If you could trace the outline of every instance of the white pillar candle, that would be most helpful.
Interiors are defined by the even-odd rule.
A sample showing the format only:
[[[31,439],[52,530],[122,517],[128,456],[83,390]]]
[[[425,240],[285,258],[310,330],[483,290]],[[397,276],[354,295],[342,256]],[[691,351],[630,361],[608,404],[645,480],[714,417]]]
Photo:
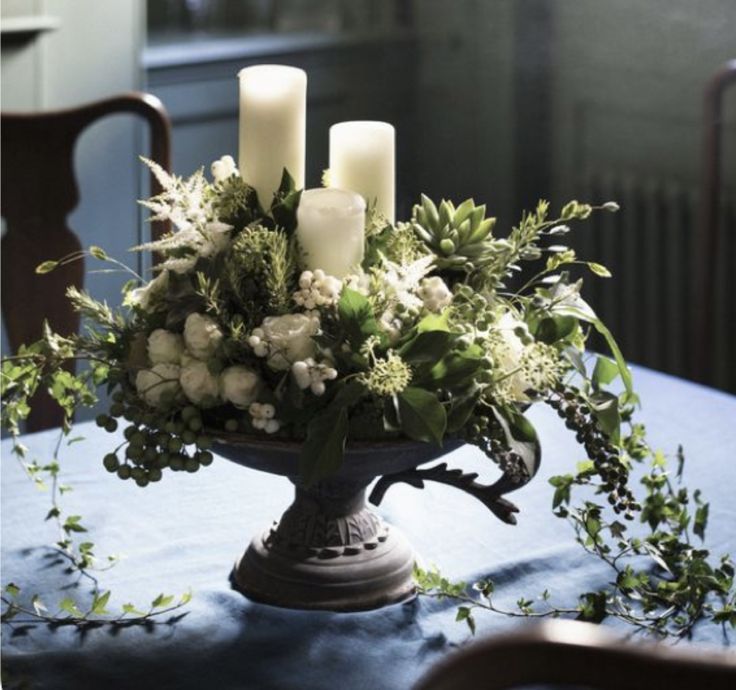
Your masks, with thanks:
[[[304,191],[301,197],[297,212],[297,238],[301,249],[305,267],[311,270],[322,269],[326,273],[341,279],[361,264],[364,254],[365,215],[366,205],[364,200],[358,193],[334,188],[319,188]]]
[[[395,220],[395,128],[388,123],[375,121],[351,121],[335,124],[330,129],[329,173],[331,186],[358,192],[370,204],[376,203],[377,210],[392,224]]]
[[[283,169],[286,168],[295,181],[297,189],[302,189],[304,185],[306,124],[306,73],[298,68],[276,65],[259,65],[241,70],[238,75],[240,87],[239,156],[240,176],[255,189],[262,207],[268,209],[281,181]]]

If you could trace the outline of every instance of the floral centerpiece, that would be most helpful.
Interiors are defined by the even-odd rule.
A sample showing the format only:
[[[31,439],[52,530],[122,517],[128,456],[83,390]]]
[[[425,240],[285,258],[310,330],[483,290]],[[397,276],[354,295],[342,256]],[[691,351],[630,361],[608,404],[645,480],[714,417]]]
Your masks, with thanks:
[[[3,362],[3,424],[16,435],[33,391],[45,386],[70,417],[77,405],[93,402],[92,386],[105,383],[112,402],[96,423],[114,434],[124,426],[102,461],[108,471],[143,488],[174,472],[195,472],[213,462],[212,444],[229,457],[233,446],[245,447],[252,454],[288,446],[299,464],[280,471],[308,490],[337,476],[350,479],[350,450],[385,442],[396,457],[406,448],[416,455],[386,471],[373,495],[378,499],[392,481],[444,480],[481,499],[502,521],[514,523],[516,507],[501,496],[529,481],[540,464],[540,447],[526,409],[539,403],[554,407],[590,458],[575,473],[555,479],[554,509],[573,521],[583,544],[612,560],[602,541],[607,531],[622,549],[653,556],[665,569],[657,579],[640,578],[633,570],[619,571],[618,594],[645,592],[650,610],[661,609],[664,629],[678,612],[687,621],[700,617],[709,591],[728,596],[733,571],[726,561],[697,587],[698,610],[677,586],[668,595],[666,575],[706,561],[682,546],[682,494],[662,494],[661,464],[654,468],[644,506],[633,494],[628,480],[633,463],[650,455],[638,425],[627,435],[621,430],[637,401],[628,368],[611,335],[581,295],[580,268],[608,278],[605,267],[582,260],[562,241],[575,223],[598,211],[617,211],[615,202],[595,206],[572,201],[554,215],[543,201],[507,233],[499,233],[484,205],[433,201],[423,196],[406,221],[394,222],[384,200],[333,188],[302,192],[285,168],[270,200],[243,177],[231,157],[225,156],[211,166],[211,180],[201,170],[184,180],[148,161],[164,192],[144,203],[154,219],[172,223],[172,233],[133,249],[154,254],[153,279],[126,283],[122,310],[115,310],[72,287],[67,294],[89,326],[84,334],[63,337],[47,329],[44,338]],[[504,473],[499,483],[486,487],[444,466],[426,472],[414,466],[461,443],[476,445]],[[588,485],[605,498],[613,514],[631,522],[643,510],[656,539],[626,543],[626,525],[616,518],[604,522],[602,506],[591,501],[574,510],[569,507],[571,486]],[[608,611],[635,618],[622,598],[584,601],[580,608],[591,620]],[[416,574],[424,590],[455,597],[460,592],[441,578],[420,570]],[[611,356],[586,355],[586,340],[593,330],[603,336]],[[89,359],[91,368],[75,376],[61,367],[67,359]],[[371,528],[371,549],[381,541],[379,523],[361,513],[360,520]],[[81,257],[76,255],[41,264],[39,274]],[[95,246],[86,254],[103,261],[114,261]],[[617,377],[623,385],[620,395],[605,389]],[[375,474],[356,479],[361,491]],[[341,556],[355,544],[341,541]]]

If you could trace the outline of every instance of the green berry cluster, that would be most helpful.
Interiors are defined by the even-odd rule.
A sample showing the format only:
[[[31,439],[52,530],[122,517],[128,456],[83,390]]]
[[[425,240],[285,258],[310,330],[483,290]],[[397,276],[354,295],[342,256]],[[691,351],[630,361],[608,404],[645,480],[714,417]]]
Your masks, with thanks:
[[[104,467],[122,479],[133,479],[137,485],[143,487],[162,478],[163,470],[195,472],[202,466],[209,466],[214,459],[210,449],[213,440],[206,432],[201,410],[191,405],[178,410],[157,411],[144,407],[134,395],[127,395],[121,390],[113,394],[113,401],[108,414],[99,415],[96,421],[99,426],[113,432],[118,428],[117,418],[123,418],[128,424],[123,430],[125,441],[117,450],[106,455],[103,460]]]

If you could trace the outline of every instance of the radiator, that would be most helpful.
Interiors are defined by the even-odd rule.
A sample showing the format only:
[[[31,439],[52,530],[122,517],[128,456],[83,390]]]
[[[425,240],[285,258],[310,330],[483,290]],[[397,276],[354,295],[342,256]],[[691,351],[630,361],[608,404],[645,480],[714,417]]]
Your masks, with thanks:
[[[591,175],[580,184],[579,199],[597,203],[614,200],[621,204],[619,213],[595,213],[591,222],[578,227],[569,241],[580,257],[601,262],[611,270],[614,279],[601,279],[591,275],[585,279],[585,292],[598,313],[615,334],[628,360],[682,377],[692,378],[691,326],[693,322],[695,292],[693,280],[697,237],[698,199],[697,191],[674,182],[644,179],[622,175]],[[710,384],[736,393],[736,197],[724,194],[719,225],[719,258],[711,269],[715,276],[716,300],[706,307],[714,310],[714,333],[707,334],[713,373]]]

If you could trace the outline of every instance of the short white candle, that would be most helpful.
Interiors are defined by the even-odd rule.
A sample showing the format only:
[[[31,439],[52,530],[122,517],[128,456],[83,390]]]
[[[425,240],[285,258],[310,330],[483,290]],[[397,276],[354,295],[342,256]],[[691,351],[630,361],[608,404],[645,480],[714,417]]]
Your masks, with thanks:
[[[242,178],[256,189],[261,206],[268,209],[281,181],[283,169],[286,168],[295,181],[297,189],[302,189],[304,185],[306,124],[306,97],[307,75],[302,69],[277,65],[259,65],[241,70],[238,75],[240,87],[239,156],[239,166]]]
[[[375,121],[350,121],[336,124],[330,128],[329,172],[331,186],[359,192],[370,205],[375,202],[377,210],[392,224],[395,220],[395,128],[388,123]]]
[[[322,269],[326,273],[341,279],[361,264],[364,254],[365,213],[366,205],[364,200],[358,193],[334,188],[320,188],[303,191],[297,212],[297,237],[302,253],[305,267],[311,270]]]

